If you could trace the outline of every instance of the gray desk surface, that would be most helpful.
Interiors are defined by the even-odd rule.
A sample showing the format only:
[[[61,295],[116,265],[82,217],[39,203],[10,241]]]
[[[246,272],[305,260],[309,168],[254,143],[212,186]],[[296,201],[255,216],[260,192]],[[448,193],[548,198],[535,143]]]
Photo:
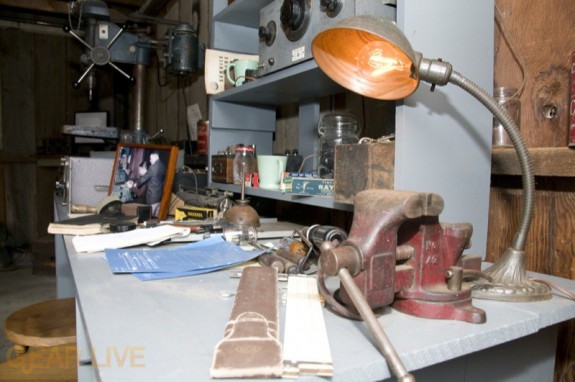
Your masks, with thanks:
[[[65,236],[64,241],[77,292],[79,307],[92,352],[92,364],[97,367],[97,376],[104,381],[140,381],[179,380],[202,381],[209,380],[209,370],[215,345],[222,338],[224,327],[229,317],[234,299],[222,297],[220,291],[235,292],[239,280],[229,277],[230,271],[221,271],[204,275],[167,280],[143,282],[129,275],[113,275],[101,253],[89,254],[75,254],[70,236]],[[487,311],[487,323],[479,325],[447,320],[432,320],[413,317],[391,310],[379,319],[406,366],[410,370],[420,369],[532,334],[544,328],[575,317],[575,303],[555,295],[552,300],[532,303],[509,303],[475,300],[474,305]],[[343,319],[324,309],[336,374],[331,380],[336,381],[365,380],[381,380],[390,376],[384,360],[371,343],[371,336],[362,323]],[[562,279],[552,280],[575,291],[575,282]]]
[[[235,292],[239,281],[226,270],[198,276],[143,282],[130,275],[113,275],[101,253],[78,254],[74,251],[71,236],[57,235],[58,278],[64,280],[64,291],[59,290],[59,297],[77,294],[79,322],[83,327],[91,354],[80,354],[80,360],[91,359],[96,379],[103,381],[208,381],[214,347],[222,337],[235,297],[221,297],[227,292]],[[434,370],[432,378],[421,378],[426,381],[435,380],[439,372],[439,380],[468,381],[496,380],[501,381],[524,381],[526,374],[533,381],[552,380],[556,332],[551,326],[575,317],[575,302],[555,295],[552,300],[530,303],[509,303],[474,299],[474,305],[487,311],[487,323],[478,325],[449,320],[435,320],[413,317],[390,309],[378,319],[409,371],[418,370],[426,377],[425,371]],[[304,376],[304,380],[333,381],[371,381],[389,378],[390,373],[384,359],[372,344],[372,338],[364,323],[343,319],[324,308],[324,314],[336,373],[332,379]],[[537,275],[574,291],[575,281]],[[499,368],[505,371],[494,379],[493,371]],[[63,213],[62,207],[56,204],[57,217]],[[284,307],[280,310],[282,331]],[[490,354],[478,360],[476,354]],[[288,286],[280,282],[280,292]]]

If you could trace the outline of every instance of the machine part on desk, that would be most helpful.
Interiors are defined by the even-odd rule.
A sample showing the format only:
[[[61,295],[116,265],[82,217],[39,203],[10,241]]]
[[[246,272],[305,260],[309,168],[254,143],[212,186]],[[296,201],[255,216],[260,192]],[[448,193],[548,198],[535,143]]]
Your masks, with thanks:
[[[102,199],[108,195],[108,189],[114,163],[114,158],[81,157],[67,156],[61,159],[61,164],[63,167],[63,182],[64,186],[63,199],[63,203],[68,206],[68,213],[74,213],[74,206],[79,205],[92,206],[96,206]]]
[[[266,267],[245,267],[242,272],[230,318],[224,330],[224,337],[216,346],[209,375],[213,378],[274,378],[281,378],[283,370],[282,347],[280,340],[278,295],[277,286],[278,273],[274,269]]]
[[[338,227],[326,225],[313,225],[308,228],[305,232],[305,236],[319,249],[323,243],[327,241],[332,242],[336,245],[340,244],[347,239],[348,235],[344,230]]]
[[[306,261],[307,257],[305,253],[292,252],[283,248],[278,248],[275,253],[277,256],[289,261],[296,265],[297,269],[300,273],[304,273],[310,269],[310,264]]]
[[[118,197],[113,195],[110,195],[105,197],[100,200],[96,207],[96,213],[107,216],[122,216],[122,204]]]
[[[224,212],[223,217],[224,220],[231,223],[241,227],[242,226],[260,227],[260,220],[259,216],[257,212],[254,208],[249,205],[249,200],[245,198],[245,182],[242,182],[241,187],[241,199],[236,201],[236,205],[230,208]],[[244,178],[244,174],[242,171],[242,178]]]
[[[133,222],[124,222],[120,223],[111,223],[109,228],[111,233],[125,232],[129,231],[134,230],[137,228],[137,224]]]
[[[192,194],[185,188],[181,187],[181,189],[178,193],[178,196],[188,205],[193,205],[201,207],[215,208],[218,212],[218,215],[221,215],[231,207],[233,203],[230,198],[233,197],[233,192],[227,191],[220,191],[216,189],[206,189],[205,195],[201,195],[196,192]]]
[[[293,237],[296,233],[295,230],[291,237],[285,237],[281,239],[280,238],[279,247],[285,250],[296,254],[305,255],[308,249],[306,245],[301,241]]]
[[[277,258],[277,259],[283,263],[284,269],[284,273],[289,274],[297,274],[299,270],[297,264],[296,264],[289,260],[285,258],[273,254],[271,255]]]
[[[287,274],[297,274],[299,270],[297,264],[291,261],[284,257],[278,256],[276,253],[278,248],[271,248],[260,244],[255,241],[249,244],[254,247],[263,250],[265,250],[267,254],[272,255],[273,259],[281,262],[283,267],[283,272]]]
[[[347,239],[347,233],[339,227],[324,225],[314,225],[303,229],[295,231],[300,237],[306,248],[305,256],[297,262],[298,264],[300,273],[309,273],[310,265],[310,258],[313,252],[314,253],[319,256],[320,254],[319,250],[324,242],[329,242],[336,246]],[[315,268],[314,272],[318,270]]]
[[[135,222],[138,217],[125,215],[122,211],[122,203],[116,196],[110,195],[101,200],[96,208],[97,213],[92,214],[69,219],[50,224],[48,230],[54,233],[65,233],[63,232],[56,232],[57,228],[65,230],[68,229],[68,234],[77,227],[87,227],[95,224],[100,226],[100,232],[104,232],[108,229],[103,227],[109,227],[114,224],[118,224],[122,225]],[[89,234],[84,231],[84,233],[75,233],[78,234]]]
[[[256,241],[257,241],[257,231],[255,227],[246,225],[238,226],[232,224],[230,225],[222,225],[223,231],[223,238],[227,241],[235,244],[239,246],[250,245]],[[206,237],[210,237],[208,232]]]
[[[270,267],[276,269],[278,273],[284,273],[284,265],[282,261],[276,257],[268,253],[264,253],[258,257],[258,262],[260,265]]]

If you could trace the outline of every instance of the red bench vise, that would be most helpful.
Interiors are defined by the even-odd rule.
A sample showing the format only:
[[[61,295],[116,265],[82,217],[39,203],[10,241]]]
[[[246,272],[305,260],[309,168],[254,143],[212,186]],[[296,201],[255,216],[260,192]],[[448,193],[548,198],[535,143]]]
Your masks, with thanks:
[[[376,309],[390,305],[401,312],[420,317],[440,319],[453,319],[476,323],[486,322],[485,312],[472,305],[470,287],[463,282],[463,274],[469,272],[476,273],[480,271],[481,258],[476,256],[462,256],[463,250],[469,246],[473,226],[469,223],[455,224],[439,224],[439,216],[444,206],[444,200],[437,194],[394,190],[368,190],[357,193],[354,204],[354,218],[348,239],[336,247],[326,242],[321,247],[320,265],[323,273],[328,276],[336,276],[342,267],[347,268],[372,309]],[[346,306],[353,309],[353,302],[342,284],[336,297]]]

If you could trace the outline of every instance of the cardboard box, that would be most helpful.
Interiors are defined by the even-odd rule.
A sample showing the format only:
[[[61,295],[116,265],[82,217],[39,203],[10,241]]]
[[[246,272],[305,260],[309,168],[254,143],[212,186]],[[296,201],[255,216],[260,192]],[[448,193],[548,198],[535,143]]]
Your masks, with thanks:
[[[283,192],[291,193],[292,191],[292,186],[293,178],[299,177],[300,178],[313,178],[313,175],[309,173],[300,173],[286,172],[282,174],[282,175],[280,183],[280,190]]]
[[[222,155],[212,155],[211,172],[212,182],[222,183],[233,184],[233,164],[234,156]]]
[[[334,180],[332,179],[311,178],[307,177],[293,177],[292,180],[292,194],[304,195],[333,196],[334,184]]]

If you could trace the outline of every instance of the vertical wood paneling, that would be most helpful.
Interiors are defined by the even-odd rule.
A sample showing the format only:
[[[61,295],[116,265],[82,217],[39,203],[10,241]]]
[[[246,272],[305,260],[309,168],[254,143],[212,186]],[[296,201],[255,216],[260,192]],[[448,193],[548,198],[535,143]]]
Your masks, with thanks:
[[[575,242],[573,235],[575,232],[575,192],[556,192],[556,203],[555,216],[553,217],[554,229],[551,236],[553,240],[551,259],[551,274],[566,278],[575,279]]]
[[[528,2],[520,0],[496,0],[507,35],[515,45],[518,54],[525,64],[525,86],[521,98],[521,114],[520,129],[528,147],[561,147],[567,144],[569,121],[570,60],[571,52],[575,50],[575,3],[571,0],[555,0],[551,2]],[[549,177],[537,179],[536,209],[526,248],[526,260],[528,269],[563,277],[575,279],[574,227],[575,223],[575,184],[572,178]],[[493,177],[492,181],[487,260],[493,261],[500,256],[502,248],[512,240],[517,222],[515,218],[520,211],[522,191],[516,181],[503,177]],[[523,81],[517,60],[512,56],[508,42],[503,39],[500,28],[496,27],[495,42],[495,86],[519,87]],[[575,359],[575,319],[561,325],[558,340],[555,374],[555,380],[559,381],[566,367],[571,366],[561,381],[574,381],[573,363]],[[509,220],[503,224],[506,215]]]
[[[2,110],[3,142],[3,154],[7,156],[25,157],[35,155],[35,103],[34,80],[33,74],[34,66],[33,54],[34,50],[34,40],[33,35],[13,29],[0,30],[0,48],[2,60]],[[36,205],[35,166],[30,163],[16,163],[4,165],[5,184],[6,222],[9,231],[24,238],[33,238],[36,234]]]
[[[522,112],[521,117],[522,133],[529,147],[545,147],[566,146],[568,137],[569,93],[570,54],[575,48],[575,29],[572,24],[575,17],[575,3],[571,0],[554,0],[550,2],[534,2],[519,0],[497,0],[496,3],[500,9],[509,38],[515,43],[518,54],[525,62],[526,77],[525,88],[521,97]],[[499,28],[496,28],[495,86],[519,87],[522,81],[520,67],[510,52],[509,45],[502,38]],[[553,107],[556,115],[549,119],[544,117],[546,107]]]

